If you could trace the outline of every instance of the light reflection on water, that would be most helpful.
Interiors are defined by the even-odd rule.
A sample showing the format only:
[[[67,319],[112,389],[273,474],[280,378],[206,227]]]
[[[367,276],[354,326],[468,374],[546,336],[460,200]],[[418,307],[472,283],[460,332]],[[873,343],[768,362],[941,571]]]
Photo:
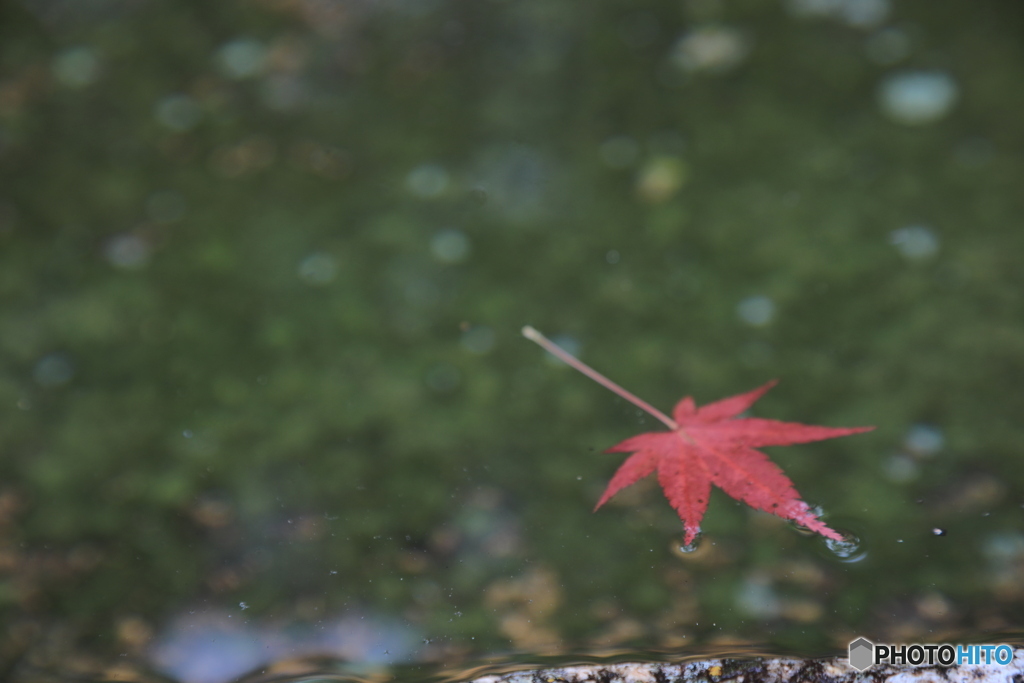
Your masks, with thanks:
[[[261,667],[275,669],[288,664],[274,664],[329,653],[335,657],[343,658],[345,670],[370,671],[413,660],[417,653],[418,633],[403,623],[376,617],[354,614],[328,618],[316,624],[304,625],[281,621],[247,619],[240,613],[211,610],[205,612],[184,614],[173,620],[151,649],[150,658],[157,670],[184,683],[224,683]]]

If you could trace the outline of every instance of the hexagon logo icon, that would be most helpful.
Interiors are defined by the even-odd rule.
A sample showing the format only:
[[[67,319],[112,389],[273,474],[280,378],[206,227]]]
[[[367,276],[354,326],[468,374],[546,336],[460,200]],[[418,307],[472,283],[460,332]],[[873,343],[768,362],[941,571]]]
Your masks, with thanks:
[[[850,665],[858,671],[863,671],[872,665],[874,656],[874,644],[866,639],[862,637],[850,642],[848,652]]]

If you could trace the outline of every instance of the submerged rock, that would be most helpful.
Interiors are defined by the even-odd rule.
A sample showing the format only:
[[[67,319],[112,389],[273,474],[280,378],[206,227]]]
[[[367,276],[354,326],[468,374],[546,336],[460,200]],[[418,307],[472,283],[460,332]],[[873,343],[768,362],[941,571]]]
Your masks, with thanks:
[[[594,664],[489,675],[475,679],[472,683],[716,683],[723,680],[732,683],[880,683],[888,681],[896,683],[1016,683],[1024,679],[1024,649],[1017,648],[1009,665],[920,666],[877,664],[861,672],[853,668],[846,658],[818,659],[709,659],[680,663],[623,663],[604,665]]]

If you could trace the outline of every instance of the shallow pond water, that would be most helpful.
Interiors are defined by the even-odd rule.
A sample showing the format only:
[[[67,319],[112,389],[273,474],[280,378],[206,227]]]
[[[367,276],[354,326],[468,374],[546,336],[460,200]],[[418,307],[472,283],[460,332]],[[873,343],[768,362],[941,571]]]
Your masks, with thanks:
[[[522,663],[599,652],[684,656],[720,647],[805,656],[836,655],[859,635],[881,642],[983,641],[1024,626],[1024,457],[1022,449],[1024,178],[1024,52],[1020,3],[875,0],[519,0],[241,0],[226,2],[25,0],[0,6],[0,679],[34,680],[41,676],[167,677],[185,683],[221,683],[279,662],[322,656],[377,675],[509,656]],[[831,426],[876,425],[872,433],[766,451],[828,525],[858,541],[839,546],[713,491],[697,546],[685,549],[682,524],[650,477],[591,512],[624,455],[603,450],[660,424],[522,338],[528,324],[663,412],[688,395],[700,405],[781,379],[750,411],[756,417]]]

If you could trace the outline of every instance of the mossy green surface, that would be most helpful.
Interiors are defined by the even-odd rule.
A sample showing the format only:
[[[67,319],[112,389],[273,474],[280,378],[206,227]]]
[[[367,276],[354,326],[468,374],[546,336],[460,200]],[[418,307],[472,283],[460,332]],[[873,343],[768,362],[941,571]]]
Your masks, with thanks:
[[[403,620],[437,647],[478,654],[547,645],[521,639],[502,619],[521,607],[494,597],[501,582],[541,567],[555,576],[558,610],[538,617],[566,650],[622,641],[640,649],[734,637],[816,655],[849,636],[926,638],[929,632],[1021,627],[1024,555],[1001,551],[1022,534],[1024,326],[1024,192],[1024,57],[1016,2],[895,3],[885,24],[909,36],[907,56],[883,67],[864,56],[873,32],[829,17],[797,17],[776,2],[451,2],[411,3],[355,4],[348,15],[316,17],[317,3],[109,3],[107,10],[3,6],[0,48],[0,493],[4,493],[0,610],[5,623],[69,624],[115,653],[117,620],[137,614],[159,631],[168,618],[195,605],[228,610],[246,601],[250,617],[310,619],[300,607],[313,598],[327,615],[357,609]],[[808,500],[862,539],[866,559],[843,564],[822,543],[715,495],[704,523],[704,556],[679,555],[680,523],[655,487],[645,486],[593,516],[591,508],[620,459],[601,450],[655,423],[518,336],[524,323],[577,342],[583,359],[664,410],[685,394],[701,403],[783,379],[754,409],[759,416],[824,425],[878,425],[876,433],[770,452]],[[875,97],[882,78],[904,69],[944,70],[959,86],[959,98],[945,118],[915,127],[888,120]],[[680,71],[668,59],[678,37],[704,24],[735,28],[749,41],[749,56],[726,73]],[[261,41],[268,64],[253,78],[233,79],[218,68],[218,49],[239,37]],[[894,229],[926,224],[940,243],[932,258],[908,260],[889,242]],[[77,87],[58,77],[56,58],[84,45],[97,62],[95,80]],[[746,585],[769,585],[789,607],[769,617],[746,611],[739,597]],[[918,423],[940,429],[945,446],[931,457],[908,453],[903,438]],[[174,94],[188,94],[196,109],[194,126],[170,128],[156,112]],[[762,327],[743,323],[736,307],[751,295],[771,298],[775,315]],[[636,159],[609,166],[601,146],[614,137],[633,140]],[[462,259],[445,256],[435,239],[456,229],[469,247]],[[410,174],[426,165],[442,189],[417,193]],[[675,190],[644,189],[644,172],[660,173]],[[629,637],[605,638],[622,619],[643,625]]]

